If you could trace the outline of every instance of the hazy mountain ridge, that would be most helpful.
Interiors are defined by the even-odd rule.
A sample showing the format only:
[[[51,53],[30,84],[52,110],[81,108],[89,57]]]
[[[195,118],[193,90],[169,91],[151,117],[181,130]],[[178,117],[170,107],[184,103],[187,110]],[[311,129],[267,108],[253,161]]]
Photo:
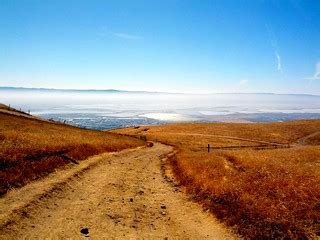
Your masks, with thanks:
[[[20,87],[0,86],[0,91],[2,90],[27,91],[38,91],[59,92],[66,92],[87,93],[115,93],[136,94],[167,94],[188,95],[274,95],[299,96],[303,96],[320,97],[320,95],[311,94],[289,93],[271,93],[255,92],[249,93],[251,92],[245,93],[247,92],[238,92],[230,93],[232,92],[220,93],[182,93],[154,91],[131,91],[127,90],[109,89],[68,89],[46,88],[36,88]]]

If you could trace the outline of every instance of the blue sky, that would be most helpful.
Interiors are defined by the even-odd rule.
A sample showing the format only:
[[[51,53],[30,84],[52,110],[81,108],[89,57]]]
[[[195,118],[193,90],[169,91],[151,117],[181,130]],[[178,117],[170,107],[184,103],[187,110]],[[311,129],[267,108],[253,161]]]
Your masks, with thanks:
[[[147,0],[45,0],[0,0],[0,86],[38,87],[88,89],[112,89],[164,91],[173,92],[260,92],[320,94],[320,1],[302,0],[261,1],[263,0],[200,0]]]

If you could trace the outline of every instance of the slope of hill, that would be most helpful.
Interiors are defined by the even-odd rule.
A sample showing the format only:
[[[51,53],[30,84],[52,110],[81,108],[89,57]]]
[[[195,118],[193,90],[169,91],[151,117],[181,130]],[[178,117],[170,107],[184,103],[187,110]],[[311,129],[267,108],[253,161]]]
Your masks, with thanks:
[[[83,160],[90,156],[104,152],[118,151],[123,149],[136,147],[145,144],[141,141],[133,138],[119,136],[111,133],[82,129],[59,123],[41,120],[22,112],[15,110],[4,105],[0,105],[0,195],[4,194],[11,188],[21,186],[32,180],[36,179],[68,163],[76,164],[78,160]]]
[[[305,120],[279,123],[241,124],[205,123],[177,124],[158,126],[149,126],[114,130],[115,132],[130,135],[143,135],[149,140],[153,140],[172,145],[177,149],[178,153],[171,158],[170,164],[176,179],[191,196],[226,224],[237,228],[238,233],[248,239],[300,239],[315,238],[320,235],[320,204],[320,148],[319,144],[320,126],[320,120]],[[208,144],[210,144],[210,152],[208,152]]]

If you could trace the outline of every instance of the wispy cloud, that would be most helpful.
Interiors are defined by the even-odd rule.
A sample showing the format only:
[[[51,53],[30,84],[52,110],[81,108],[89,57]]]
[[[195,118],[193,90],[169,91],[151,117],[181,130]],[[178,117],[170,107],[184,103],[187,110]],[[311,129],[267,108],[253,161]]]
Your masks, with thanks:
[[[131,34],[120,32],[112,32],[112,35],[119,38],[123,39],[132,40],[139,40],[144,39],[140,36]]]
[[[281,58],[278,52],[276,50],[275,53],[277,61],[277,67],[278,71],[282,72],[282,69]]]
[[[311,77],[306,78],[306,79],[311,80],[320,80],[320,62],[317,62],[315,68],[315,74]]]
[[[248,80],[244,79],[242,80],[240,80],[237,85],[240,86],[246,85],[248,82]]]
[[[271,26],[267,24],[265,25],[269,36],[270,42],[275,54],[276,60],[276,62],[277,70],[282,73],[283,71],[282,66],[281,57],[279,53],[279,51],[278,42],[273,30]]]

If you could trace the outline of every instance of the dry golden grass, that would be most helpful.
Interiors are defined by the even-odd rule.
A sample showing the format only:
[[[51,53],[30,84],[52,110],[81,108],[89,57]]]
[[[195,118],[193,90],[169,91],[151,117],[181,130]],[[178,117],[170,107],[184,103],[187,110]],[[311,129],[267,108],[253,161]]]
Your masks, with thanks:
[[[5,105],[0,103],[0,109],[6,109],[9,108]]]
[[[147,138],[163,142],[174,146],[179,151],[170,161],[177,179],[186,190],[206,208],[213,212],[217,217],[228,225],[236,228],[239,233],[246,238],[253,239],[302,239],[315,238],[320,235],[320,155],[319,134],[307,139],[302,146],[296,143],[301,138],[320,130],[320,121],[298,121],[279,123],[247,124],[206,124],[202,123],[169,125],[159,126],[121,129],[116,131],[124,134],[135,135],[147,135]],[[254,150],[259,143],[220,137],[220,135],[271,142],[284,143],[291,143],[292,148]],[[207,154],[205,146],[209,143],[213,146],[253,146],[252,149],[248,148],[231,150],[216,149]]]
[[[91,130],[82,129],[62,124],[48,122],[0,112],[0,195],[4,194],[11,188],[23,185],[29,181],[38,178],[71,161],[83,160],[90,156],[104,152],[118,151],[123,149],[136,147],[145,144],[142,141],[132,138],[104,132]],[[4,106],[0,106],[2,108],[7,108]]]
[[[311,137],[306,140],[305,143],[311,145],[320,145],[320,134],[318,134],[316,135]]]

